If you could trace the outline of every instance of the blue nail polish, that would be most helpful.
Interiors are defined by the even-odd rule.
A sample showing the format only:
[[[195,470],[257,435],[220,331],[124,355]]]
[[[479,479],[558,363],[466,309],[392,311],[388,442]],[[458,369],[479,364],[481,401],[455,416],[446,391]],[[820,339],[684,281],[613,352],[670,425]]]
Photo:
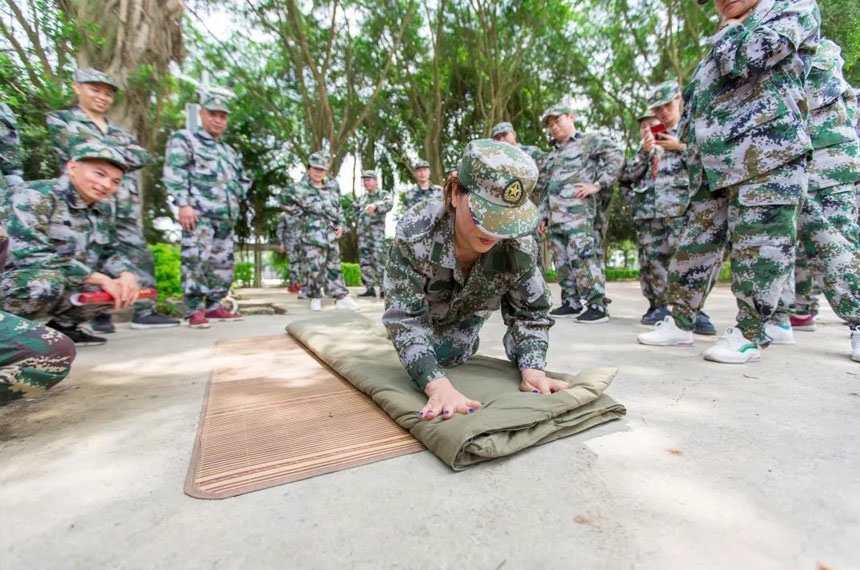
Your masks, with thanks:
[[[468,409],[469,413],[474,413],[475,411],[475,409],[474,408],[470,408]]]
[[[540,392],[537,390],[533,390],[533,393],[537,394]]]
[[[445,415],[449,415],[451,412],[448,410],[444,410],[443,413]]]
[[[422,412],[421,414],[420,412],[418,416],[420,417],[424,417],[424,413]]]

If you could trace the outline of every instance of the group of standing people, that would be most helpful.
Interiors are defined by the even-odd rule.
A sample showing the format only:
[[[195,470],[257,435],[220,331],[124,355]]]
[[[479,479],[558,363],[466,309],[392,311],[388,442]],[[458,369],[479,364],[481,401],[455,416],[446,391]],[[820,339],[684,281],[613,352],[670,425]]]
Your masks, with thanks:
[[[107,116],[119,87],[107,73],[82,67],[74,72],[75,107],[47,114],[47,127],[59,163],[60,177],[50,180],[24,181],[16,119],[6,104],[0,105],[0,250],[3,254],[0,266],[0,402],[52,387],[67,375],[77,347],[106,344],[106,338],[96,335],[114,332],[110,311],[133,307],[132,330],[179,326],[179,320],[155,312],[152,296],[139,300],[140,290],[155,288],[154,263],[142,231],[138,173],[153,157],[130,133],[108,121]],[[242,317],[221,306],[233,279],[233,229],[240,203],[251,184],[238,153],[221,139],[228,125],[229,109],[222,97],[205,94],[201,100],[198,129],[176,131],[167,143],[163,181],[176,200],[182,231],[182,282],[186,320],[192,328],[208,328],[210,320],[238,320]],[[81,303],[81,293],[106,292],[111,296],[108,304]]]

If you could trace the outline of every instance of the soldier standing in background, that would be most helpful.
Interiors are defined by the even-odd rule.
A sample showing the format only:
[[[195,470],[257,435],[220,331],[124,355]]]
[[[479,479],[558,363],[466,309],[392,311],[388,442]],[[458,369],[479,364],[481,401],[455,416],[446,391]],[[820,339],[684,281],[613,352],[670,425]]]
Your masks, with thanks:
[[[15,186],[23,183],[23,169],[20,154],[20,143],[16,117],[10,108],[4,103],[0,101],[0,191],[7,187]]]
[[[642,144],[639,151],[625,169],[620,178],[622,192],[633,210],[638,244],[640,285],[643,295],[649,302],[649,308],[639,322],[652,326],[668,316],[668,275],[669,265],[676,248],[677,239],[684,226],[691,195],[686,163],[683,153],[686,146],[677,139],[677,126],[681,111],[681,97],[677,82],[671,81],[659,84],[653,89],[648,104],[653,115],[641,118],[640,125]],[[696,319],[695,333],[713,335],[717,332],[706,315],[700,311]],[[716,266],[711,285],[715,284],[722,260]]]
[[[195,131],[184,129],[172,134],[166,145],[163,180],[179,208],[179,220],[183,229],[181,246],[182,278],[185,308],[189,326],[193,328],[209,328],[209,320],[234,321],[243,319],[222,306],[221,301],[229,292],[234,272],[234,226],[239,214],[239,203],[245,196],[252,183],[245,171],[239,154],[221,139],[228,126],[229,111],[225,99],[219,96],[204,95],[199,113],[200,125]]]
[[[386,215],[393,207],[391,194],[384,192],[378,188],[378,174],[373,170],[364,170],[361,175],[366,194],[358,198],[355,205],[355,209],[358,237],[358,251],[362,277],[366,290],[358,297],[376,297],[375,284],[380,286],[380,297],[384,298],[383,281],[384,267],[386,258],[385,245],[385,221]]]
[[[440,186],[432,184],[430,180],[430,163],[422,159],[416,162],[413,167],[413,174],[417,182],[400,195],[404,212],[416,204],[427,199],[441,200],[442,190]]]
[[[75,306],[70,299],[73,294],[88,291],[105,291],[114,297],[114,310],[128,308],[137,298],[139,287],[134,266],[118,245],[115,226],[107,208],[101,206],[118,191],[126,166],[125,158],[113,147],[94,141],[74,147],[64,175],[57,179],[28,182],[5,194],[2,209],[9,238],[11,258],[7,265],[8,271],[0,277],[0,309],[28,319],[51,318],[47,326],[64,334],[79,346],[102,345],[106,339],[91,335],[79,328],[83,322],[104,311],[102,306]]]
[[[299,240],[298,227],[300,227],[300,212],[296,206],[291,204],[283,204],[283,210],[278,221],[276,232],[279,252],[286,255],[289,265],[289,285],[287,289],[287,293],[301,293],[302,289],[301,253],[299,249]]]
[[[64,171],[73,147],[89,141],[99,141],[114,147],[125,159],[129,172],[124,176],[119,190],[107,205],[110,209],[120,248],[137,269],[136,274],[142,287],[154,288],[156,284],[154,273],[154,259],[148,248],[140,226],[141,212],[137,171],[145,166],[151,157],[132,134],[110,123],[106,116],[113,104],[118,87],[109,75],[93,69],[81,68],[74,73],[74,89],[78,104],[70,109],[52,112],[47,115],[47,128],[62,171]],[[153,312],[153,300],[141,300],[136,303],[130,327],[134,329],[162,328],[178,326],[179,321]],[[108,311],[95,318],[89,325],[95,332],[110,333],[116,331]]]
[[[321,301],[324,288],[327,295],[335,299],[335,309],[358,310],[358,306],[349,296],[343,282],[338,241],[343,232],[343,218],[340,189],[336,179],[327,177],[331,161],[327,153],[315,152],[308,157],[308,173],[294,186],[291,193],[283,198],[289,204],[294,204],[302,213],[302,223],[300,233],[301,247],[305,261],[303,267],[306,271],[307,281],[306,285],[311,311],[318,311],[322,309]]]
[[[582,134],[575,129],[573,110],[567,104],[558,104],[549,108],[542,116],[542,123],[548,127],[555,148],[542,162],[540,184],[546,196],[543,214],[553,252],[562,292],[562,305],[550,312],[552,316],[565,318],[576,317],[576,322],[588,324],[608,322],[605,294],[605,268],[602,250],[602,236],[597,235],[595,218],[601,205],[600,194],[611,193],[623,164],[623,152],[609,140],[595,134]],[[580,298],[585,299],[588,308],[584,313]]]
[[[794,268],[798,208],[808,188],[807,165],[813,149],[807,129],[808,113],[805,84],[819,40],[820,14],[815,0],[715,0],[717,10],[724,26],[709,40],[710,52],[697,67],[684,93],[684,109],[679,127],[680,139],[686,144],[692,194],[688,222],[670,266],[668,295],[673,315],[663,320],[654,331],[637,336],[640,344],[692,346],[695,318],[707,294],[715,263],[729,246],[732,260],[732,289],[738,304],[737,326],[728,328],[718,342],[704,352],[705,359],[725,363],[741,363],[761,359],[761,350],[771,342],[764,327],[777,308],[781,290]]]

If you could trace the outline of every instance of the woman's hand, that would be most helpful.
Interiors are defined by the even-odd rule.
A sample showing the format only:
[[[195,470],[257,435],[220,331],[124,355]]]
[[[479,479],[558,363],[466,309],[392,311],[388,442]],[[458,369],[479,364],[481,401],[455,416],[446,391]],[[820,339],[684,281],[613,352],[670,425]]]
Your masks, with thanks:
[[[449,379],[443,377],[432,381],[425,387],[425,393],[429,398],[427,403],[418,414],[420,419],[431,420],[440,415],[444,419],[451,419],[455,413],[468,414],[473,413],[482,406],[481,402],[467,398],[454,388]]]
[[[521,374],[522,380],[520,390],[524,392],[530,392],[544,394],[548,394],[570,388],[570,384],[566,382],[547,377],[543,370],[533,369],[522,369]]]
[[[682,151],[686,148],[685,144],[680,142],[678,138],[664,133],[658,133],[657,136],[658,139],[656,143],[659,146],[667,150],[674,151]]]

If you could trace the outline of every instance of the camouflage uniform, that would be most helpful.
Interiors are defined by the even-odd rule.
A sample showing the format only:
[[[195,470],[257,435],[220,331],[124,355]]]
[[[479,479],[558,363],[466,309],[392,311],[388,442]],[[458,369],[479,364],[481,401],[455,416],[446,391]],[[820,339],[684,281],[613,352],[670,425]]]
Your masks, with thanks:
[[[217,140],[199,126],[195,131],[184,129],[173,133],[167,141],[163,173],[164,184],[174,197],[177,207],[191,206],[199,219],[193,230],[183,230],[181,244],[182,280],[186,313],[191,314],[202,308],[213,311],[228,293],[233,280],[234,266],[233,242],[234,238],[234,226],[239,214],[239,204],[252,184],[243,167],[240,155],[229,145],[222,140]]]
[[[431,200],[436,202],[440,202],[442,197],[442,187],[431,183],[427,189],[423,189],[416,183],[403,192],[400,197],[404,212],[416,204],[425,200]]]
[[[130,172],[125,175],[118,191],[106,205],[111,211],[120,248],[136,267],[135,274],[141,287],[155,287],[154,260],[143,235],[141,224],[141,206],[139,194],[139,175],[138,171],[150,161],[151,156],[138,142],[134,135],[108,122],[105,132],[78,106],[70,109],[48,113],[46,121],[54,149],[57,155],[61,171],[65,172],[71,149],[82,143],[95,140],[113,146],[122,154],[130,168]],[[151,312],[154,302],[150,300],[141,300],[134,304],[139,315]]]
[[[819,13],[815,0],[762,0],[742,23],[727,25],[709,39],[711,52],[700,62],[684,92],[685,105],[679,128],[682,142],[686,142],[692,196],[688,222],[670,266],[669,285],[675,323],[681,330],[693,330],[695,315],[702,307],[715,264],[728,245],[731,249],[733,292],[738,302],[738,328],[749,341],[763,345],[770,343],[762,328],[775,311],[782,287],[794,266],[798,204],[808,185],[806,166],[812,147],[806,128],[808,116],[804,85],[818,41]]]
[[[399,222],[385,276],[386,304],[383,322],[404,366],[419,389],[424,389],[429,382],[445,375],[441,367],[461,364],[473,355],[478,347],[480,328],[493,312],[500,309],[507,328],[503,341],[508,358],[519,368],[544,369],[549,329],[555,322],[548,315],[551,304],[550,292],[536,262],[535,242],[529,237],[538,221],[537,210],[528,199],[537,177],[537,170],[532,160],[511,145],[489,140],[469,142],[461,164],[460,179],[470,191],[469,198],[473,217],[485,232],[498,237],[509,235],[477,260],[467,275],[461,269],[454,252],[454,214],[439,202],[425,202],[408,212]],[[503,209],[521,211],[530,210],[530,220],[511,223],[498,213],[501,199],[508,204]],[[488,200],[489,186],[495,194]]]
[[[22,317],[33,319],[52,317],[60,326],[73,327],[105,311],[103,306],[73,306],[69,299],[71,294],[84,291],[100,291],[97,286],[85,285],[81,282],[94,273],[99,272],[115,278],[125,271],[135,273],[135,267],[118,247],[116,232],[107,208],[97,201],[87,206],[66,176],[57,179],[29,182],[7,194],[3,208],[10,240],[11,257],[6,267],[7,271],[0,279],[0,308]]]
[[[854,94],[842,75],[843,60],[838,45],[824,38],[817,50],[806,85],[810,103],[809,133],[815,150],[808,169],[809,190],[803,201],[798,221],[798,254],[796,267],[796,313],[809,315],[818,305],[812,294],[816,276],[824,285],[824,291],[835,312],[852,325],[860,324],[860,247],[857,222],[855,184],[860,178],[860,144],[844,94]],[[789,324],[789,311],[795,292],[790,280],[784,290],[779,309],[773,319],[779,325]]]
[[[329,297],[338,299],[347,295],[348,291],[344,285],[340,263],[340,253],[335,231],[337,227],[344,227],[340,188],[336,180],[332,178],[326,178],[322,188],[315,187],[307,175],[293,186],[292,192],[285,197],[288,204],[293,204],[303,213],[299,238],[304,262],[302,266],[307,279],[307,294],[310,299],[321,298],[323,289]]]
[[[23,168],[20,157],[20,142],[17,127],[17,120],[11,109],[4,103],[0,102],[0,190],[8,186],[13,186],[23,183]]]
[[[299,234],[297,227],[297,220],[299,220],[300,212],[294,205],[285,205],[279,218],[276,233],[277,239],[279,244],[284,247],[286,256],[289,263],[289,281],[292,286],[300,285],[304,282],[302,267],[302,254],[299,247],[300,243]]]
[[[358,250],[362,279],[365,286],[370,289],[376,285],[382,286],[386,253],[385,248],[385,221],[386,215],[393,207],[391,195],[377,188],[373,194],[367,193],[359,197],[355,204],[355,210],[358,238]],[[365,213],[365,208],[372,204],[376,205],[376,211],[372,214]]]
[[[547,229],[562,292],[562,301],[575,305],[584,297],[589,304],[604,305],[605,287],[605,271],[603,253],[602,227],[595,221],[602,206],[601,195],[610,194],[623,165],[623,153],[612,142],[598,135],[577,133],[568,140],[554,146],[541,165],[538,193],[543,200],[543,214],[547,222]],[[592,183],[600,187],[600,192],[582,199],[574,198],[575,183]]]
[[[4,311],[0,311],[0,404],[29,395],[33,395],[50,388],[65,378],[68,374],[76,353],[75,345],[68,337],[55,330],[13,315]],[[8,245],[8,239],[4,228],[0,225],[0,274],[6,262]]]

